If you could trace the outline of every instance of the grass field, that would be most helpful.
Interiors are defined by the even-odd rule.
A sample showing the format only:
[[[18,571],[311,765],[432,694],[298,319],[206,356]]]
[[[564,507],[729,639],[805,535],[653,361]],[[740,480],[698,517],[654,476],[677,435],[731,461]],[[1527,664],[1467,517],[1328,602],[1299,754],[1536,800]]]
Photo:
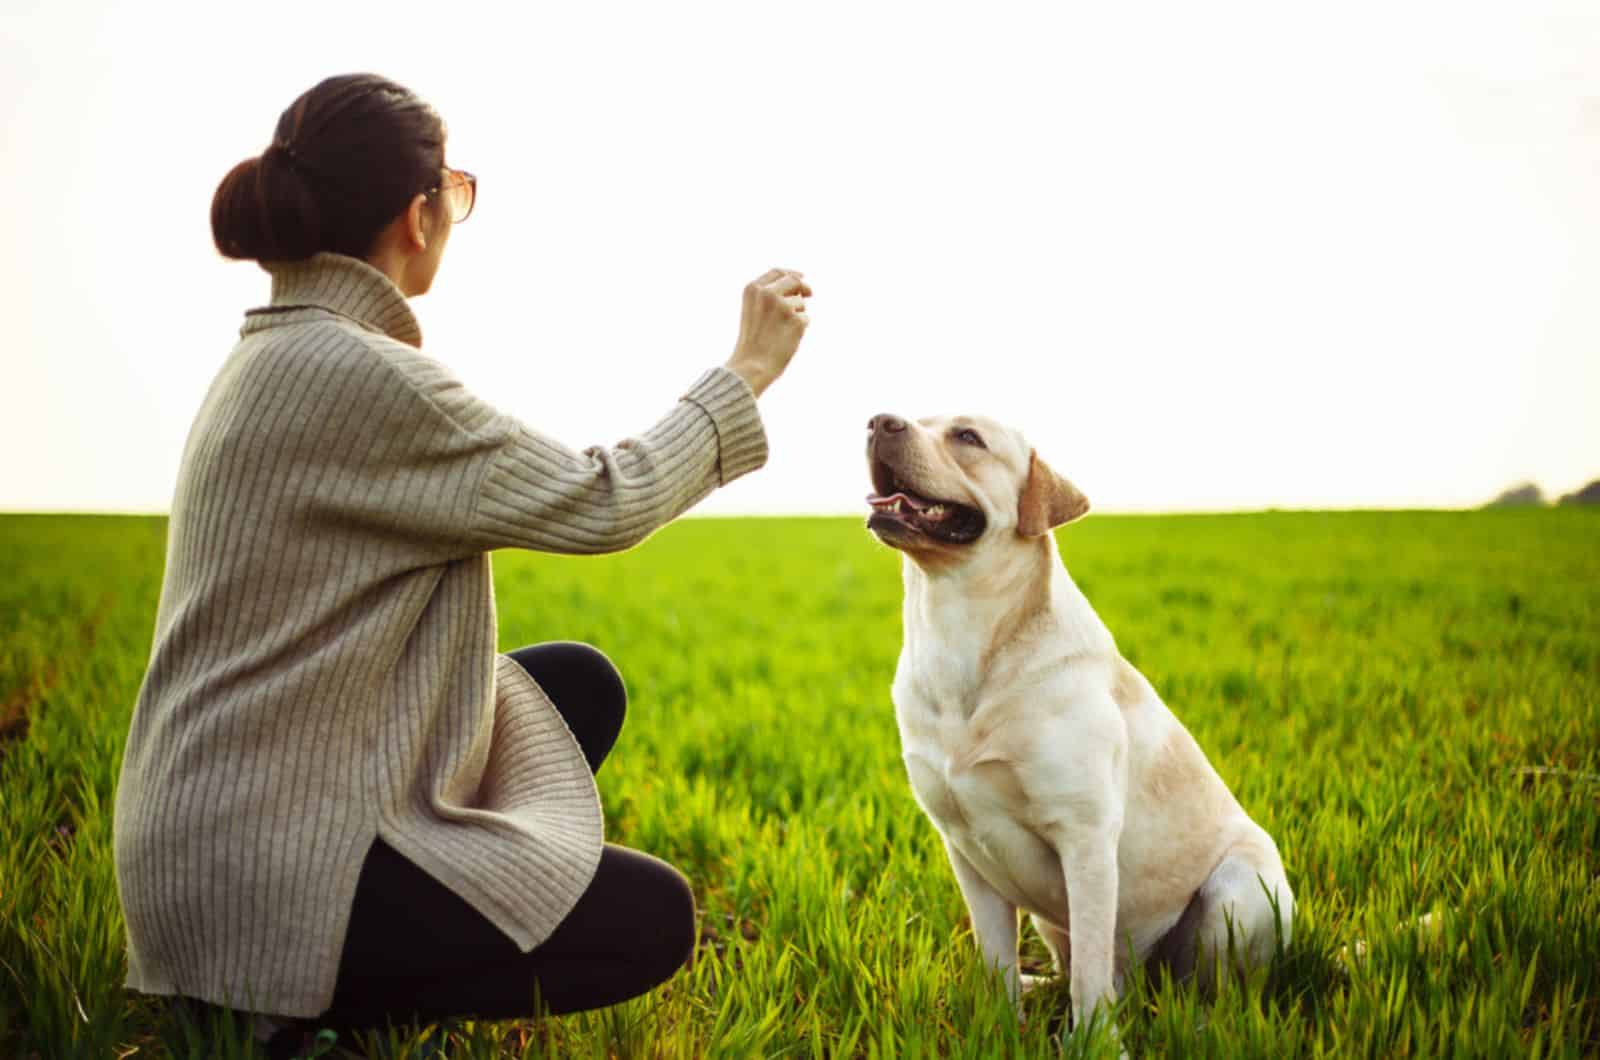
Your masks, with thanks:
[[[1135,1057],[1600,1055],[1600,511],[1568,510],[1091,518],[1061,533],[1067,564],[1132,658],[1186,722],[1246,808],[1276,837],[1300,904],[1295,940],[1267,974],[1209,1001],[1169,982],[1133,981],[1117,1014],[1123,1046]],[[607,1012],[539,1023],[447,1026],[451,1056],[1057,1056],[1064,989],[1037,991],[1020,1028],[976,963],[962,904],[934,832],[911,801],[887,693],[900,640],[898,561],[851,520],[689,520],[624,556],[582,559],[503,553],[496,557],[502,647],[561,637],[593,641],[622,665],[632,697],[628,725],[600,777],[609,837],[675,861],[695,882],[703,941],[694,964],[662,991]],[[165,525],[156,519],[0,516],[0,1057],[183,1056],[195,1051],[160,1005],[122,993],[123,947],[112,865],[110,808],[123,736],[144,664],[160,583]],[[1356,938],[1369,942],[1367,960],[1348,968],[1337,952]],[[1403,926],[1429,910],[1443,917],[1437,937]],[[377,1053],[405,1057],[416,1041],[395,1035]],[[1094,1043],[1071,1038],[1067,1055],[1093,1055]],[[1028,937],[1028,960],[1042,962],[1042,945]]]

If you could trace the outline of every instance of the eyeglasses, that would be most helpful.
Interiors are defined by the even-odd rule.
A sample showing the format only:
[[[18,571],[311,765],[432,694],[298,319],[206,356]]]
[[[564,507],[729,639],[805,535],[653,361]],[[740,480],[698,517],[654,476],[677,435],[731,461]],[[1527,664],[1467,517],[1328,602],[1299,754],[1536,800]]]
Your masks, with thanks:
[[[476,198],[477,179],[475,175],[462,170],[446,169],[443,177],[440,182],[424,192],[428,197],[442,191],[446,193],[446,201],[451,210],[452,224],[459,224],[469,217],[474,207]]]

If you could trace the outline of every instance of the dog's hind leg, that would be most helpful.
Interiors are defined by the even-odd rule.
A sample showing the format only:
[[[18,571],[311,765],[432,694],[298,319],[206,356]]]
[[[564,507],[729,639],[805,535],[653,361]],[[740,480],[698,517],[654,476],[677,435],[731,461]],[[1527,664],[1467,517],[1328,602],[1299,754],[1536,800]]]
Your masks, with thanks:
[[[1284,945],[1289,943],[1293,912],[1293,897],[1274,846],[1253,839],[1235,846],[1208,876],[1178,920],[1152,951],[1148,960],[1152,969],[1164,965],[1180,980],[1194,974],[1202,991],[1210,992],[1216,985],[1219,967],[1226,965],[1239,972],[1264,965],[1273,956],[1280,938]]]
[[[1198,958],[1199,927],[1208,907],[1198,890],[1191,898],[1177,921],[1159,940],[1146,957],[1145,966],[1151,975],[1156,975],[1161,968],[1166,968],[1175,981],[1184,981],[1194,974]]]

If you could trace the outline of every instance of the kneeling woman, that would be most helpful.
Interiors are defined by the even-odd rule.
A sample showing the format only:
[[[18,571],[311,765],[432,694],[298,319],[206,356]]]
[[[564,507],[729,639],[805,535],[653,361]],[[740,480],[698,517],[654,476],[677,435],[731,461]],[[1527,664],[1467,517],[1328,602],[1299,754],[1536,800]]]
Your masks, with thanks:
[[[133,988],[265,1017],[358,1027],[469,1015],[503,1018],[599,1007],[636,995],[669,977],[688,957],[695,937],[693,901],[684,877],[659,859],[604,843],[594,777],[623,720],[623,683],[606,656],[582,644],[552,643],[497,656],[489,551],[504,547],[591,554],[631,547],[721,485],[763,464],[767,446],[754,399],[784,370],[804,332],[806,287],[798,274],[775,269],[746,288],[739,339],[730,361],[701,375],[660,423],[613,448],[568,449],[479,400],[426,354],[408,298],[428,290],[453,226],[471,213],[477,180],[446,165],[444,126],[436,113],[403,87],[372,75],[329,78],[282,114],[271,147],[226,175],[212,202],[213,237],[224,256],[258,261],[271,276],[271,303],[246,314],[239,341],[209,388],[187,440],[172,506],[165,577],[151,658],[129,735],[116,806],[116,858]]]

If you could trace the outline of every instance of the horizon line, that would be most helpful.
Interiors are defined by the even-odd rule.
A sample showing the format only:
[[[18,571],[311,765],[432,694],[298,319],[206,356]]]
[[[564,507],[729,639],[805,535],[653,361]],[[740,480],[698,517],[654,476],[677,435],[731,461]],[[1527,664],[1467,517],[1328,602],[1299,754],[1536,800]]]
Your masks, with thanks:
[[[1556,509],[1564,507],[1586,507],[1581,504],[1561,504],[1552,499],[1535,503],[1496,504],[1491,501],[1473,505],[1452,506],[1442,505],[1277,505],[1201,508],[1116,507],[1092,508],[1087,515],[1132,516],[1188,516],[1287,513],[1383,513],[1432,512],[1449,513],[1528,508]],[[694,519],[717,520],[746,519],[827,519],[864,518],[866,513],[856,509],[844,510],[801,509],[789,511],[768,511],[686,512],[672,520]],[[170,510],[161,509],[109,508],[20,508],[0,507],[0,516],[63,516],[153,518],[170,518]]]

